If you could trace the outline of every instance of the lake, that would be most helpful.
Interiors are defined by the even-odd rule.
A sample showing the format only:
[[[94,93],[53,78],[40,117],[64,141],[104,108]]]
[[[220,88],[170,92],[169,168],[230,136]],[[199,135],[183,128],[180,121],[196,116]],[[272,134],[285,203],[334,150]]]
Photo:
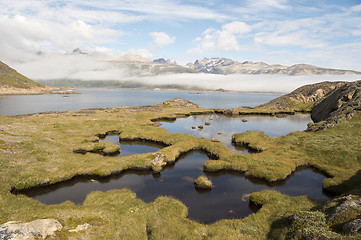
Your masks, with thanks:
[[[89,108],[110,108],[118,106],[141,106],[161,103],[172,98],[183,98],[199,105],[204,108],[233,108],[241,106],[248,106],[253,107],[267,102],[282,95],[280,94],[254,93],[209,92],[202,92],[202,94],[190,94],[196,92],[188,91],[164,91],[133,89],[98,89],[91,88],[87,89],[76,89],[75,91],[82,94],[70,94],[64,95],[60,94],[40,95],[3,96],[0,96],[0,115],[5,115],[26,114],[50,111],[58,111],[77,110]]]

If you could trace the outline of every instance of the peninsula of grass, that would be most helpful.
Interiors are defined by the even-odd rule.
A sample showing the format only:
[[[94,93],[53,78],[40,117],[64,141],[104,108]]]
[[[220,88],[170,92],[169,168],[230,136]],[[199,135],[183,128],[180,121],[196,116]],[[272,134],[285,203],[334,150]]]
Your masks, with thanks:
[[[0,116],[0,167],[2,171],[0,178],[0,224],[10,221],[29,221],[41,218],[56,218],[66,227],[87,223],[92,226],[84,232],[74,233],[63,230],[56,235],[54,239],[80,239],[86,237],[90,239],[284,239],[288,230],[282,224],[282,219],[293,211],[299,210],[306,211],[316,207],[320,204],[305,197],[291,197],[272,191],[267,191],[251,194],[250,200],[262,207],[258,212],[243,219],[221,220],[208,226],[189,220],[187,208],[179,201],[170,197],[159,197],[152,202],[146,203],[136,197],[134,193],[125,189],[90,193],[82,205],[66,202],[56,205],[45,205],[23,195],[12,195],[10,189],[23,189],[65,181],[79,175],[108,175],[131,169],[152,169],[153,153],[139,154],[115,158],[94,153],[102,148],[103,152],[107,148],[98,144],[95,137],[116,131],[121,139],[140,139],[162,143],[168,146],[156,152],[163,156],[166,163],[174,162],[182,153],[197,149],[203,150],[215,157],[204,164],[204,169],[210,171],[230,170],[243,172],[247,175],[273,182],[284,179],[300,166],[309,166],[317,169],[329,176],[323,183],[323,189],[339,194],[348,192],[360,184],[361,176],[361,115],[359,111],[351,120],[344,120],[332,128],[315,132],[294,132],[282,137],[270,138],[258,132],[248,132],[234,135],[234,141],[244,143],[263,151],[248,155],[234,153],[221,143],[216,143],[204,138],[197,138],[189,134],[169,133],[163,128],[155,126],[151,119],[171,118],[175,116],[214,112],[192,105],[180,106],[178,101],[172,100],[158,105],[143,107],[121,107],[88,111],[57,112],[17,116]],[[244,114],[263,114],[261,109],[248,109]],[[85,154],[74,153],[75,148],[87,150]],[[275,110],[264,110],[264,115]]]

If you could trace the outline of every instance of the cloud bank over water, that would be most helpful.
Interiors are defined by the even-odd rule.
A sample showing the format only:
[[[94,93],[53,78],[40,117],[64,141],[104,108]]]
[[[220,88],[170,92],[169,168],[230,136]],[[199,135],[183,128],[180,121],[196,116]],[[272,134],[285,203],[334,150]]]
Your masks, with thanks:
[[[89,81],[90,80],[112,80],[132,82],[153,86],[172,86],[176,85],[214,90],[219,89],[250,92],[270,92],[287,93],[301,86],[318,82],[327,81],[353,81],[361,79],[361,75],[307,75],[293,76],[277,74],[257,75],[249,75],[241,74],[227,75],[196,73],[167,74],[151,75],[150,72],[131,69],[125,65],[108,61],[110,56],[97,53],[91,54],[74,54],[64,55],[60,54],[46,55],[40,55],[33,58],[32,61],[12,65],[16,70],[34,80],[51,80],[60,79],[83,80]]]
[[[269,74],[271,75],[249,75],[241,74],[227,75],[207,74],[200,73],[196,74],[174,74],[137,78],[133,78],[133,81],[138,81],[147,84],[175,84],[198,87],[213,90],[220,89],[249,92],[268,92],[287,93],[292,91],[301,86],[324,81],[353,81],[361,79],[361,75],[306,75],[296,76]]]

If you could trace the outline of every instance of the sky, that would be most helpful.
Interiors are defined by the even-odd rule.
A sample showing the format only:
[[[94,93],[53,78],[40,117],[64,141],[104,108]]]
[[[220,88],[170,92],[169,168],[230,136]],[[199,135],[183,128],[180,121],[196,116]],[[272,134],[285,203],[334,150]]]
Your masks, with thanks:
[[[249,61],[289,65],[304,63],[330,68],[347,69],[361,71],[361,0],[296,0],[230,0],[226,1],[214,0],[155,0],[151,1],[139,0],[17,0],[0,0],[0,60],[19,69],[26,74],[37,76],[31,69],[36,67],[44,69],[41,65],[49,60],[38,56],[70,55],[75,48],[79,48],[84,52],[106,57],[117,57],[127,54],[137,54],[149,60],[160,58],[169,59],[183,65],[205,57],[226,57],[240,62]]]

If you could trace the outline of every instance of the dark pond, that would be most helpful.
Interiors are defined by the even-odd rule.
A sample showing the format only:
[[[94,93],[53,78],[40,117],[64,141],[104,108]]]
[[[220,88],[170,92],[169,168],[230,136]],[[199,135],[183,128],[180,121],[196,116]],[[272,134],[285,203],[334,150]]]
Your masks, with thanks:
[[[160,144],[144,141],[119,141],[119,136],[117,135],[110,135],[105,138],[100,140],[100,142],[106,141],[114,143],[120,145],[120,152],[117,156],[117,157],[133,155],[134,154],[140,154],[152,152],[155,152],[166,146]]]
[[[267,136],[274,137],[286,135],[291,132],[298,131],[302,131],[306,129],[309,122],[312,122],[310,115],[306,114],[287,115],[275,117],[259,116],[249,116],[229,117],[222,115],[212,114],[214,115],[198,115],[185,118],[177,118],[177,120],[173,122],[161,122],[161,127],[165,128],[170,133],[187,133],[198,137],[202,137],[210,139],[217,138],[235,153],[246,153],[248,152],[246,148],[233,145],[231,141],[233,134],[253,130],[263,131]],[[203,129],[198,129],[199,124],[203,126]],[[209,122],[211,125],[205,125],[205,122]],[[191,128],[195,126],[195,130]]]
[[[56,111],[77,110],[89,108],[109,108],[119,106],[141,106],[153,104],[157,104],[172,98],[183,98],[195,103],[205,108],[233,108],[241,106],[255,106],[269,101],[281,95],[282,94],[250,93],[237,93],[215,92],[205,92],[202,94],[192,94],[188,91],[160,91],[136,89],[101,89],[91,88],[89,89],[76,89],[80,94],[59,95],[55,94],[51,95],[35,95],[13,96],[0,96],[0,115],[5,115],[24,114],[49,111]]]
[[[324,200],[328,199],[322,192],[322,182],[326,177],[309,169],[304,169],[298,171],[286,181],[280,182],[276,184],[270,184],[257,180],[246,178],[240,174],[229,173],[225,174],[205,173],[213,181],[214,187],[213,189],[209,191],[198,191],[194,186],[193,181],[199,176],[205,174],[202,170],[204,162],[208,161],[208,156],[201,152],[196,151],[182,155],[178,161],[172,166],[167,166],[160,174],[154,175],[150,172],[142,171],[129,171],[115,176],[104,178],[90,178],[82,177],[48,187],[35,189],[27,192],[25,194],[41,202],[48,204],[56,204],[69,200],[79,204],[83,202],[87,194],[95,190],[105,191],[113,189],[121,189],[126,188],[131,190],[136,193],[138,198],[142,199],[147,202],[152,201],[159,196],[165,195],[174,197],[180,200],[188,207],[189,213],[189,218],[203,223],[210,223],[221,219],[238,218],[247,216],[253,212],[249,205],[247,194],[265,189],[273,189],[289,195],[306,195],[317,200]]]

